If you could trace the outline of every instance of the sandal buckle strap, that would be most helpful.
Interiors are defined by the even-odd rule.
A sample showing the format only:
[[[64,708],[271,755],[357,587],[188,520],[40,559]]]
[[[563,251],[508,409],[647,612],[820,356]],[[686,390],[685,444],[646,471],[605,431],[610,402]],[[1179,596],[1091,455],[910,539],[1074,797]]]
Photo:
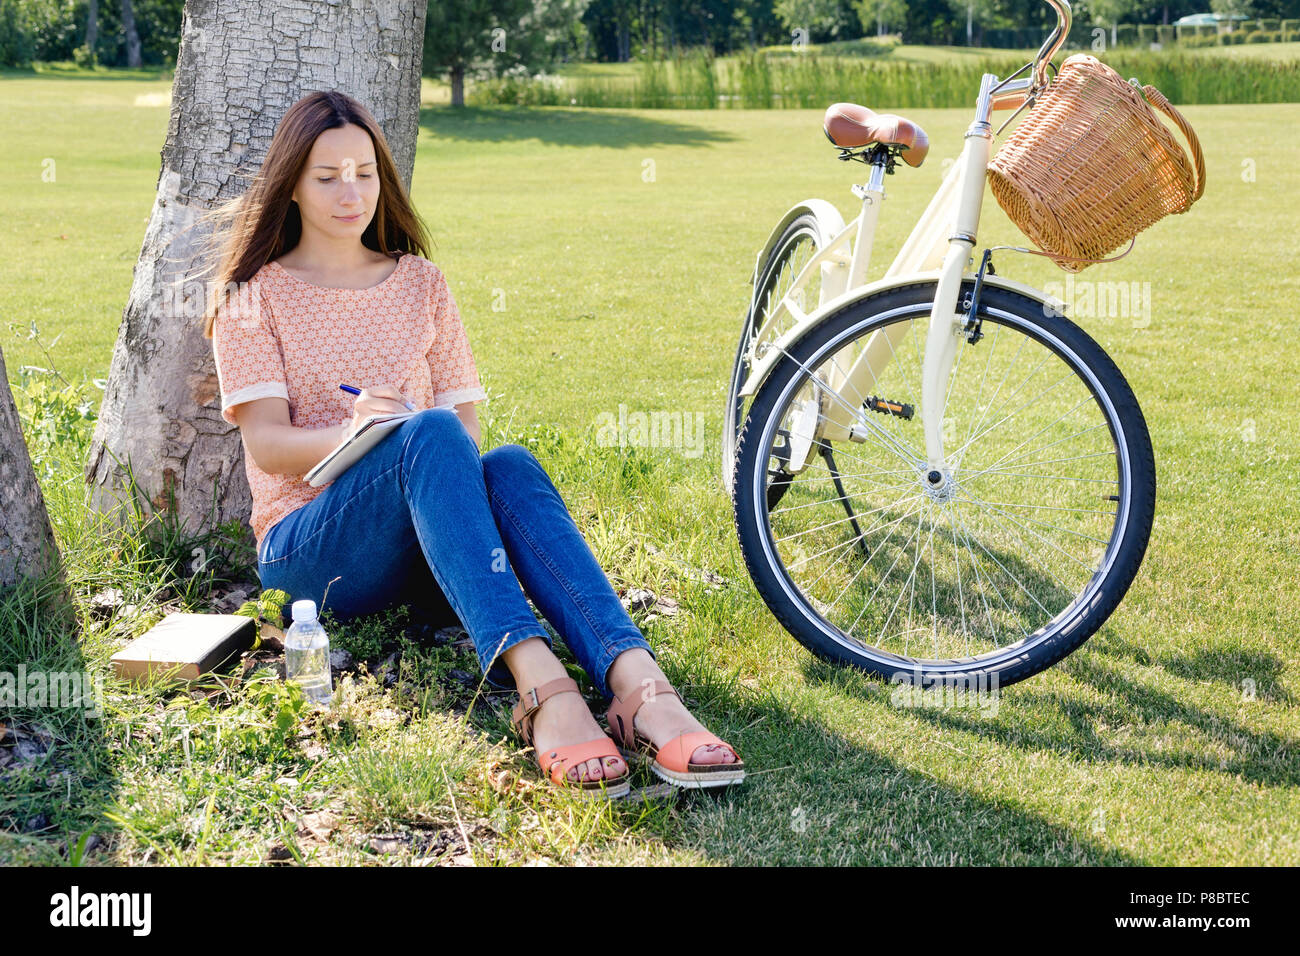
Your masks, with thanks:
[[[636,732],[634,722],[635,716],[642,705],[660,694],[671,694],[681,699],[680,695],[667,681],[655,680],[649,694],[645,687],[626,698],[615,698],[606,715],[607,726],[618,742],[627,750],[636,750]]]
[[[514,707],[512,713],[512,723],[530,745],[532,744],[532,718],[543,702],[556,694],[570,691],[580,693],[577,683],[570,676],[555,679],[521,692],[519,700]]]

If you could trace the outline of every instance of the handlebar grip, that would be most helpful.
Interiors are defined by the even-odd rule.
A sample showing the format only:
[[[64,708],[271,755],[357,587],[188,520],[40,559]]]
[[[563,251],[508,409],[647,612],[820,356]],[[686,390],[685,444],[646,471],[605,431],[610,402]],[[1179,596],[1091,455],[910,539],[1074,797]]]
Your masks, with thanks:
[[[991,101],[991,111],[1007,109],[1018,109],[1024,104],[1028,97],[1028,90],[1015,92],[994,94]]]

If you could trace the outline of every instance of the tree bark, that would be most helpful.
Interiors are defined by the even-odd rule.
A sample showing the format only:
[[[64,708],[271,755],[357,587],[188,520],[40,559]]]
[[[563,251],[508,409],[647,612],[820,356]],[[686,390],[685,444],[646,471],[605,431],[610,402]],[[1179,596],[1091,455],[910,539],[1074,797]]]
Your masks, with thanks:
[[[252,4],[228,0],[186,0],[169,119],[155,199],[111,361],[108,383],[86,467],[93,509],[111,515],[128,490],[126,465],[130,468],[146,512],[172,511],[178,526],[195,532],[233,520],[247,520],[251,507],[238,429],[222,419],[211,341],[202,335],[205,282],[186,278],[208,264],[202,256],[204,235],[191,226],[202,211],[245,190],[262,162],[279,119],[293,102],[312,90],[340,89],[364,103],[381,125],[404,183],[409,189],[417,137],[425,2],[389,0],[371,3],[336,3],[325,0],[283,0],[274,4]]]
[[[142,66],[141,45],[137,29],[135,24],[132,0],[120,0],[121,16],[125,36],[127,57],[127,67],[132,68],[138,68]]]
[[[630,24],[624,13],[619,21],[617,34],[618,56],[619,62],[628,62],[631,58],[630,49],[631,45],[630,30]]]
[[[88,0],[87,17],[86,46],[93,52],[97,42],[98,26],[97,20],[98,8],[97,0]]]
[[[6,589],[27,578],[34,578],[59,567],[58,552],[41,490],[34,472],[8,382],[3,354],[0,350],[0,589]]]
[[[454,107],[464,107],[464,86],[465,66],[458,64],[450,68],[451,105]]]

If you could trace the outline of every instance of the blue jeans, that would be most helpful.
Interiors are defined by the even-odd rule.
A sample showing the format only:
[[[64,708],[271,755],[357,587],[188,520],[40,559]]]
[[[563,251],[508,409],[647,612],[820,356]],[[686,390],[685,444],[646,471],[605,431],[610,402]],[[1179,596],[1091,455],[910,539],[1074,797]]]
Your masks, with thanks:
[[[451,610],[473,640],[481,666],[490,682],[506,689],[515,686],[500,656],[511,646],[533,636],[552,642],[527,602],[522,585],[606,698],[610,696],[606,673],[619,653],[638,647],[654,653],[622,605],[545,470],[528,449],[509,443],[481,455],[453,408],[441,407],[422,411],[396,428],[312,501],[279,520],[263,537],[257,561],[262,587],[285,590],[294,599],[311,599],[341,621],[410,603],[430,614]]]

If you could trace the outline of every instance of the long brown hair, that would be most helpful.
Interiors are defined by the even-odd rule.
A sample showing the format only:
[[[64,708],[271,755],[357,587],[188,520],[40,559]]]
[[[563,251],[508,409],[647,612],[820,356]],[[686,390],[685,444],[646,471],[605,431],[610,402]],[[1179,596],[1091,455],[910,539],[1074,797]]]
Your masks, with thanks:
[[[263,265],[295,247],[302,234],[301,212],[291,196],[317,137],[324,131],[352,124],[366,129],[374,146],[380,186],[379,204],[361,239],[363,246],[394,258],[411,252],[428,258],[429,237],[426,227],[411,204],[381,129],[368,109],[349,95],[332,90],[309,93],[290,106],[276,127],[264,161],[246,192],[204,214],[200,221],[216,223],[210,243],[215,245],[216,274],[205,297],[204,336],[211,339],[216,314],[232,290],[253,277]]]

